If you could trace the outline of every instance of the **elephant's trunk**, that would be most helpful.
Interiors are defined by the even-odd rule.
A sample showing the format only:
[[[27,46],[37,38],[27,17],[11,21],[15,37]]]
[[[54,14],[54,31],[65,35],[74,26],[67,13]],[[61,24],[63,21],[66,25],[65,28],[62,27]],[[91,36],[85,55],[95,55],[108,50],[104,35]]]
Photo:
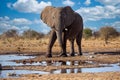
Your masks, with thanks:
[[[58,41],[61,48],[61,52],[63,50],[63,46],[62,33],[62,27],[60,25],[59,28],[56,32]]]

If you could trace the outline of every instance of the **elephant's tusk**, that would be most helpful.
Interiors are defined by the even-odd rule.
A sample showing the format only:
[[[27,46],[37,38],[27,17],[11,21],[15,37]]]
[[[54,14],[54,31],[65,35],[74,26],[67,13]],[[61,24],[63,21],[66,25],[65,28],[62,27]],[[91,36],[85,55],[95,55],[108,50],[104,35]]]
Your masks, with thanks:
[[[68,31],[67,27],[66,29],[65,27],[65,31]]]

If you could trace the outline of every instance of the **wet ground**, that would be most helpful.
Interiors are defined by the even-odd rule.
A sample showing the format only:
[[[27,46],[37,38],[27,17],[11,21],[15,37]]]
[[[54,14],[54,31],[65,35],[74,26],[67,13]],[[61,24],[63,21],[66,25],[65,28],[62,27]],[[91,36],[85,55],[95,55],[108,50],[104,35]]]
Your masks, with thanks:
[[[20,75],[27,74],[37,74],[41,75],[46,74],[57,74],[68,73],[66,74],[75,73],[84,73],[88,72],[92,73],[105,72],[120,72],[120,55],[97,55],[93,54],[89,55],[84,54],[84,56],[80,57],[79,56],[73,57],[69,57],[65,58],[61,57],[60,58],[56,57],[52,58],[46,58],[42,56],[38,56],[34,55],[33,56],[27,55],[19,55],[14,54],[10,55],[0,55],[0,63],[2,66],[2,70],[0,70],[0,78],[5,78],[12,77],[12,78],[16,77],[20,77]]]

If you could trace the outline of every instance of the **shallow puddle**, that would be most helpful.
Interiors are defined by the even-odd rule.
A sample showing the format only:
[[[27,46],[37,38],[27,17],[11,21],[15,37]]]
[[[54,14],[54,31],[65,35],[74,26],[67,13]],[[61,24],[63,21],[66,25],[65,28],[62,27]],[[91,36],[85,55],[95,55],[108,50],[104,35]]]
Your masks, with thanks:
[[[15,77],[20,77],[20,75],[25,74],[42,74],[40,75],[45,74],[49,74],[49,72],[42,71],[38,71],[26,70],[3,70],[1,71],[0,72],[0,78],[12,77],[17,78]]]
[[[0,73],[0,78],[12,77],[16,78],[14,77],[18,77],[22,74],[41,74],[39,75],[48,74],[57,74],[68,73],[66,74],[73,73],[84,73],[88,72],[92,73],[99,72],[111,72],[111,71],[115,72],[120,71],[120,66],[117,64],[109,64],[109,66],[108,68],[106,64],[106,67],[102,67],[90,68],[79,68],[65,69],[52,70],[49,72],[41,71],[27,70],[1,70]]]
[[[0,55],[0,64],[3,66],[19,66],[24,64],[20,63],[19,64],[15,62],[11,61],[13,60],[17,60],[28,59],[35,58],[35,56],[29,56],[15,55]]]
[[[26,59],[35,58],[35,56],[29,56],[25,55],[27,56],[23,55],[16,55],[12,54],[14,55],[0,55],[0,61],[13,60],[19,60]]]
[[[76,68],[68,69],[64,69],[52,70],[51,73],[55,74],[68,73],[68,74],[71,73],[83,73],[88,72],[92,73],[97,72],[109,72],[114,71],[112,72],[119,71],[120,71],[120,66],[117,64],[110,64],[107,66],[106,64],[106,67],[102,67],[90,68]]]

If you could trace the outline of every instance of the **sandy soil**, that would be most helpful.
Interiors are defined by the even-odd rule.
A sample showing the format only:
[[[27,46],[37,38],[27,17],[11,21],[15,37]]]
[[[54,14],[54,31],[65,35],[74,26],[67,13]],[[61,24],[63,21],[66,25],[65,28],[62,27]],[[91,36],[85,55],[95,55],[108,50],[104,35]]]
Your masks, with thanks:
[[[106,72],[104,73],[85,73],[71,74],[73,73],[69,74],[56,74],[42,75],[38,75],[32,74],[22,76],[24,77],[16,78],[12,78],[0,79],[3,80],[120,80],[120,72]]]

